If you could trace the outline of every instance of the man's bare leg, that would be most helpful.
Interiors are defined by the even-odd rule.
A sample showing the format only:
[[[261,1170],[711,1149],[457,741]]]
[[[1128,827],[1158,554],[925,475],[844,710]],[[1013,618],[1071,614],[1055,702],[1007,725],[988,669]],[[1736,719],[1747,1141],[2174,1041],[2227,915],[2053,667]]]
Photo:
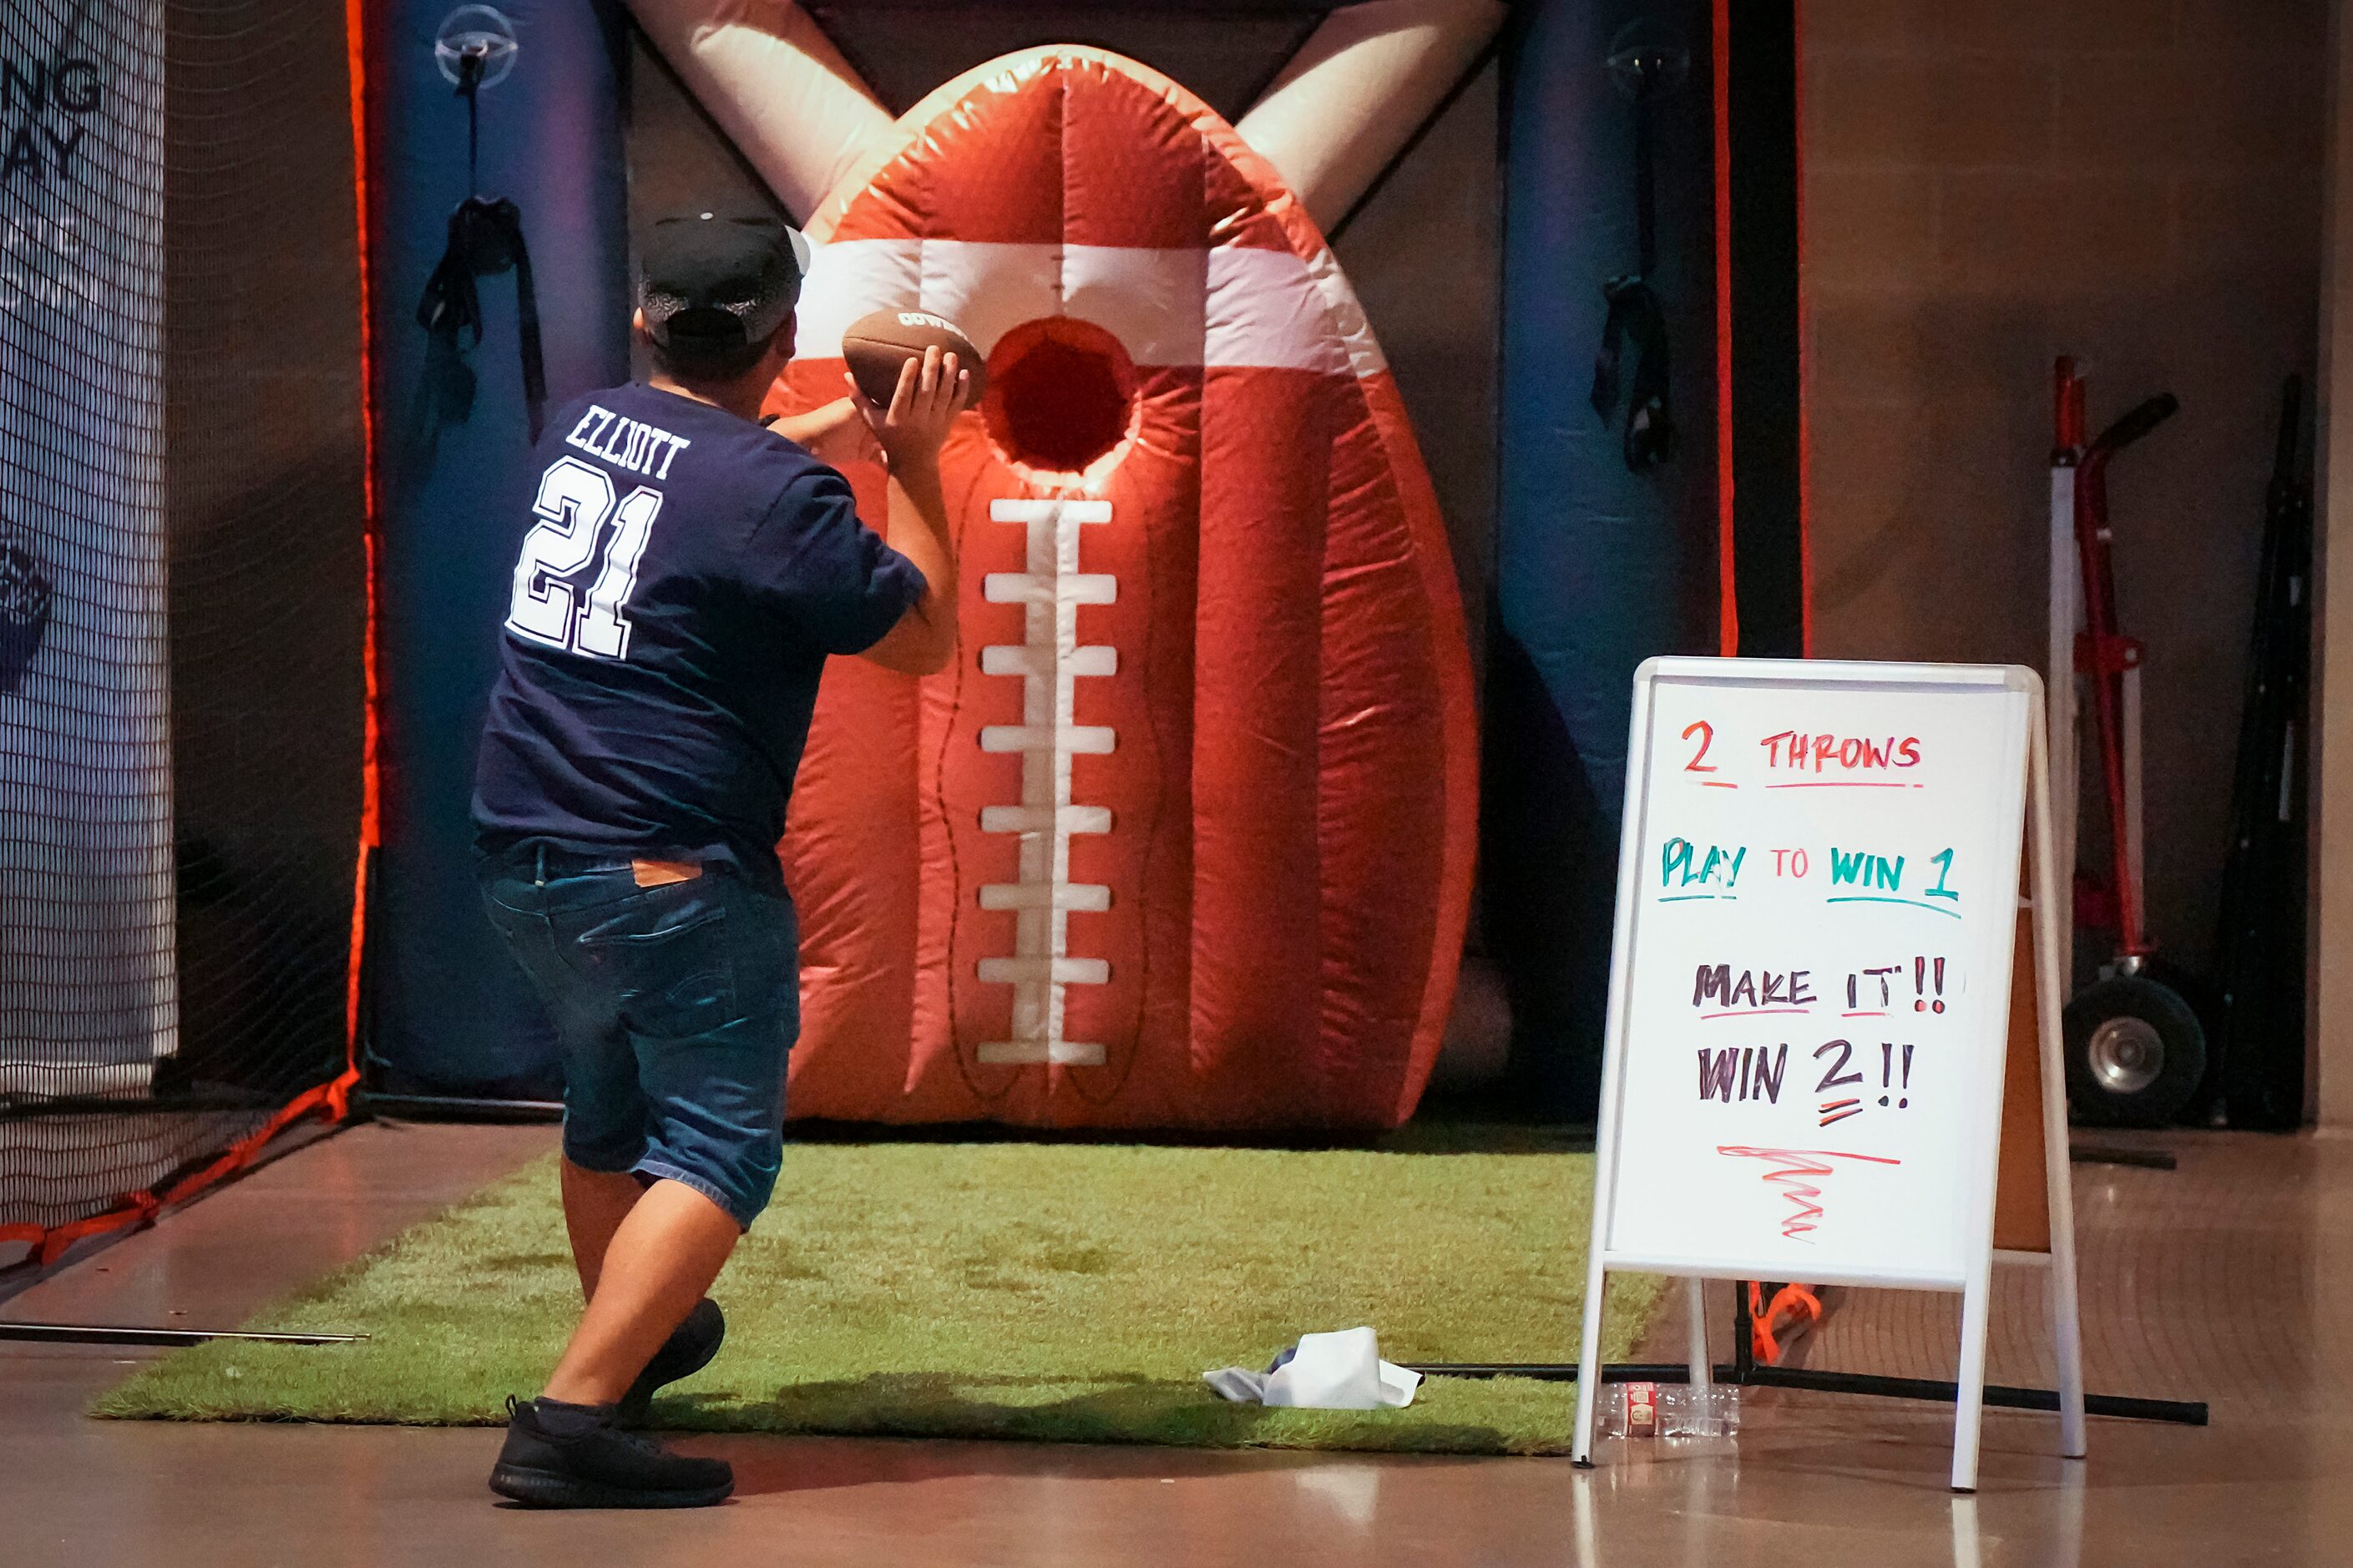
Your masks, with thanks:
[[[617,1402],[674,1329],[708,1289],[741,1237],[735,1219],[701,1192],[681,1183],[660,1179],[640,1195],[610,1237],[586,1313],[543,1391],[546,1397],[565,1404],[600,1405]]]
[[[569,1239],[585,1300],[593,1299],[607,1250],[617,1231],[647,1189],[635,1173],[591,1171],[565,1159],[560,1163],[562,1200]]]

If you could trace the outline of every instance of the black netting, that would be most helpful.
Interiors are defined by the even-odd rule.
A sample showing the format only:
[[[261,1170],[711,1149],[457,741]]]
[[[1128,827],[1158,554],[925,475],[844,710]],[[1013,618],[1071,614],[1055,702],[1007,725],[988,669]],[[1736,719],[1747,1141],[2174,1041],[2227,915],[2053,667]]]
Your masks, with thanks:
[[[361,807],[364,578],[358,285],[343,8],[316,0],[9,0],[0,10],[0,1226],[55,1226],[100,1211],[226,1147],[343,1067],[353,848]]]

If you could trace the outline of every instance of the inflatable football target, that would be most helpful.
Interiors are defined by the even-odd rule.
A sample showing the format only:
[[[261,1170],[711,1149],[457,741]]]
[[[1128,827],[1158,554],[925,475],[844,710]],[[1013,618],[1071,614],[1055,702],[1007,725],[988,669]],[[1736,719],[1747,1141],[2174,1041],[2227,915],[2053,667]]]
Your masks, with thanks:
[[[986,355],[990,388],[942,453],[962,584],[959,651],[946,672],[916,681],[849,658],[829,663],[780,854],[800,912],[803,1024],[787,1099],[797,1116],[1110,1126],[1393,1125],[1410,1113],[1440,1043],[1467,913],[1475,820],[1473,713],[1461,610],[1436,501],[1382,354],[1314,223],[1272,167],[1200,100],[1134,61],[1064,47],[1000,59],[945,86],[863,146],[807,225],[818,254],[800,303],[796,355],[770,406],[803,408],[841,395],[841,329],[874,309],[925,310],[956,322]],[[870,521],[886,511],[881,468],[850,474]]]

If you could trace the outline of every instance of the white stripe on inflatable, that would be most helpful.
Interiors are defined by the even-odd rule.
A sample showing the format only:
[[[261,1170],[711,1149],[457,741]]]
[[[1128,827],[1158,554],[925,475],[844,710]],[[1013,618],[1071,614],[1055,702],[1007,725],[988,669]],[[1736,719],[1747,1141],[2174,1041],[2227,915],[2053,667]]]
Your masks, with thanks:
[[[1206,282],[1219,266],[1216,251],[1071,246],[1062,249],[1061,274],[1065,313],[1103,327],[1118,338],[1134,363],[1152,366],[1198,363],[1204,356]]]
[[[798,222],[807,222],[843,174],[892,128],[892,118],[809,16],[791,0],[629,0],[630,7],[655,47]]]
[[[910,241],[920,247],[920,308],[955,323],[985,355],[1006,332],[1029,320],[1060,313],[1060,247],[1030,245],[982,246],[948,241]]]
[[[1339,333],[1339,344],[1356,377],[1371,377],[1385,368],[1386,361],[1361,305],[1328,247],[1324,247],[1306,265],[1306,269]]]
[[[1506,7],[1497,0],[1371,0],[1332,11],[1235,129],[1250,147],[1272,164],[1320,227],[1328,229],[1366,191],[1472,65],[1503,24]]]
[[[1033,319],[1068,314],[1112,331],[1138,365],[1295,369],[1369,376],[1386,366],[1363,311],[1327,249],[1305,262],[1287,252],[1230,246],[1200,250],[907,239],[841,241],[819,247],[799,308],[796,353],[805,359],[839,358],[842,331],[860,317],[878,310],[923,310],[956,322],[985,355],[1011,329]]]
[[[795,358],[839,359],[845,330],[861,316],[881,310],[915,310],[922,302],[921,242],[913,240],[866,241],[827,243],[815,247],[811,268],[805,280],[796,310]],[[985,353],[988,344],[976,341]]]
[[[1361,310],[1326,247],[1305,262],[1288,252],[1223,247],[1210,253],[1204,363],[1212,366],[1288,368],[1361,377],[1377,373],[1385,365]]]

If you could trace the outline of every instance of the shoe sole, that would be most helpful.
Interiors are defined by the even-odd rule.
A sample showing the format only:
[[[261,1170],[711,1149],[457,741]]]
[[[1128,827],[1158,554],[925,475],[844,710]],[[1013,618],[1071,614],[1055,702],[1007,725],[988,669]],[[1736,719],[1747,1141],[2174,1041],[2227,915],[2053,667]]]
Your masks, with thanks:
[[[501,1463],[494,1468],[489,1484],[494,1492],[529,1507],[553,1509],[653,1509],[706,1507],[720,1503],[733,1494],[733,1479],[712,1488],[691,1489],[637,1489],[613,1487],[559,1473]]]

